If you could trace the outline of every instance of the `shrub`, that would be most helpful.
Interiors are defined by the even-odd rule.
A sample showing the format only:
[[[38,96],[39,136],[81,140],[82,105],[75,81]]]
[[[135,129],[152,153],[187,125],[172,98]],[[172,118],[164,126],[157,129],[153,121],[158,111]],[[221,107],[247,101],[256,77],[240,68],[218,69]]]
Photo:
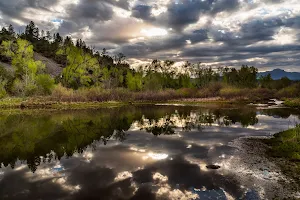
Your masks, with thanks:
[[[5,86],[7,81],[1,80],[0,81],[0,99],[4,98],[7,94],[6,89],[5,91]]]
[[[220,96],[226,99],[243,98],[245,98],[247,93],[251,89],[243,89],[232,87],[225,87],[220,90]]]
[[[176,89],[176,93],[174,98],[178,97],[183,98],[191,98],[195,97],[196,94],[196,90],[195,89],[187,88],[181,88],[177,90]],[[170,89],[169,92],[171,91]]]
[[[37,85],[33,82],[30,83],[26,85],[25,86],[25,96],[31,96],[35,95],[38,89]]]
[[[209,84],[206,88],[202,88],[202,89],[198,91],[196,96],[202,98],[216,97],[220,96],[220,91],[223,87],[221,83],[216,82]]]
[[[66,101],[71,101],[74,95],[74,91],[71,89],[69,89],[64,87],[60,84],[59,84],[55,86],[52,92],[52,96],[51,96],[53,100]]]
[[[279,98],[291,98],[300,97],[300,83],[295,83],[297,84],[294,84],[288,87],[282,89],[277,92],[276,95]]]
[[[274,98],[275,95],[273,90],[272,90],[265,88],[255,88],[257,89],[252,89],[247,92],[247,96],[250,100],[257,101],[264,100],[268,100],[272,98]]]
[[[13,95],[18,96],[24,96],[25,94],[25,86],[24,82],[19,79],[15,79],[12,86],[12,91]]]
[[[40,94],[47,94],[47,95],[51,94],[52,90],[54,87],[54,79],[48,74],[39,74],[38,76],[37,74],[36,80],[37,88],[38,86],[37,92]]]
[[[290,107],[300,108],[300,98],[294,98],[292,99],[286,99],[284,103],[286,105]]]

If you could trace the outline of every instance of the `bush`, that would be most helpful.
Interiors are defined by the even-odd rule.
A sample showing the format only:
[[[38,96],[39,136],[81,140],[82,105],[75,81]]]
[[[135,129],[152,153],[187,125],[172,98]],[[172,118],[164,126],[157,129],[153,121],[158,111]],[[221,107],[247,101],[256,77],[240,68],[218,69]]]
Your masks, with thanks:
[[[14,79],[14,78],[11,72],[7,71],[4,67],[0,65],[0,80],[1,80],[3,81],[2,86],[3,88],[4,86],[5,93],[10,93],[11,91]],[[5,81],[5,85],[4,83]]]
[[[288,87],[282,89],[277,92],[276,95],[279,98],[291,98],[300,97],[300,83],[295,83],[297,84],[294,84]]]
[[[228,99],[232,99],[239,98],[239,99],[247,97],[247,93],[248,93],[250,89],[243,89],[232,87],[225,87],[227,88],[222,88],[220,91],[220,96],[223,98]]]
[[[275,95],[273,90],[272,90],[265,88],[257,88],[249,90],[249,92],[247,92],[247,96],[249,99],[254,101],[267,100],[274,98]]]
[[[68,101],[72,100],[72,99],[74,95],[74,91],[71,89],[69,89],[64,87],[60,84],[59,84],[55,86],[52,92],[52,96],[51,96],[53,100],[64,101]]]
[[[221,83],[216,82],[209,84],[207,87],[202,89],[198,91],[196,96],[200,98],[203,98],[216,97],[220,96],[220,91],[223,87]]]
[[[37,85],[33,82],[34,83],[30,83],[26,85],[25,86],[25,96],[32,96],[36,94],[38,89]]]
[[[24,96],[25,94],[25,86],[24,82],[19,79],[15,79],[13,83],[12,90],[13,95],[18,96]]]
[[[37,75],[36,79],[37,89],[38,87],[37,92],[40,94],[48,95],[51,94],[52,90],[54,87],[54,80],[50,75],[46,74],[39,74],[41,75]]]
[[[1,81],[0,79],[0,99],[4,98],[5,96],[6,98],[7,93],[5,89],[6,81],[1,80],[3,81]]]
[[[191,98],[195,97],[195,96],[197,92],[197,90],[189,88],[181,88],[177,90],[176,89],[176,93],[174,98],[178,97],[183,98]]]
[[[294,98],[292,99],[286,99],[284,103],[286,106],[297,108],[300,108],[300,98]]]

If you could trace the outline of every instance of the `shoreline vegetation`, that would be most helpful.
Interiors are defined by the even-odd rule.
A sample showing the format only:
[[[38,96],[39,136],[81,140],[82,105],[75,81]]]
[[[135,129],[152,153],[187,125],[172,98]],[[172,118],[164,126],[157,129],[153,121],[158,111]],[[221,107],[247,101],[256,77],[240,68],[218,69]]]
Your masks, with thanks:
[[[260,103],[273,99],[286,100],[286,105],[292,107],[300,107],[300,81],[292,80],[284,77],[279,80],[273,80],[270,74],[259,77],[257,68],[244,65],[238,68],[228,67],[211,67],[200,63],[180,62],[169,60],[162,61],[155,59],[151,62],[137,66],[133,66],[128,63],[124,54],[114,52],[114,56],[105,49],[101,53],[86,45],[82,39],[73,40],[70,36],[63,37],[58,33],[41,30],[31,21],[26,27],[24,31],[16,34],[12,25],[7,28],[3,27],[0,34],[0,107],[44,108],[69,107],[93,107],[104,104],[114,104],[164,102],[201,102]]]
[[[100,88],[93,88],[77,90],[67,89],[58,84],[54,89],[51,95],[45,96],[17,97],[6,97],[0,100],[0,108],[5,109],[13,108],[30,109],[85,109],[102,107],[107,106],[118,106],[136,104],[199,104],[203,103],[222,104],[229,104],[240,105],[268,103],[270,99],[279,99],[283,100],[283,106],[294,108],[300,108],[300,98],[277,98],[272,91],[264,89],[239,89],[225,88],[223,91],[221,90],[214,92],[218,95],[202,95],[206,91],[191,89],[167,90],[154,92],[150,91],[138,92],[133,92],[122,88],[114,90],[104,90]]]
[[[299,188],[300,186],[300,125],[298,124],[293,128],[276,134],[271,138],[268,140],[264,140],[263,142],[268,145],[269,149],[267,153],[270,157],[282,159],[286,162],[280,162],[278,163],[283,173],[294,179],[296,183],[298,183]]]
[[[295,125],[295,127],[275,134],[270,137],[253,137],[239,138],[233,142],[232,146],[238,148],[239,159],[240,165],[245,166],[251,173],[255,173],[257,176],[261,176],[261,181],[264,182],[265,180],[270,193],[274,199],[299,199],[300,177],[300,125]]]

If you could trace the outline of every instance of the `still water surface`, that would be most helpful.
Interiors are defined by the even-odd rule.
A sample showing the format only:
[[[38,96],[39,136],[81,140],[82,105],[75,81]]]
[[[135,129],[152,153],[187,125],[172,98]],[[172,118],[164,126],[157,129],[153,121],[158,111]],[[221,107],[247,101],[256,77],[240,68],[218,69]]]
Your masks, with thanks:
[[[147,106],[136,106],[79,111],[54,111],[50,112],[32,111],[6,111],[0,114],[0,199],[130,199],[255,199],[259,192],[254,189],[252,183],[244,183],[236,176],[236,172],[228,167],[229,158],[233,160],[236,149],[227,145],[234,139],[245,136],[265,136],[287,129],[299,122],[300,111],[283,108],[269,109],[260,109],[253,107],[228,108],[213,106],[177,106],[149,105]],[[222,167],[217,170],[206,169],[206,165],[218,164]]]

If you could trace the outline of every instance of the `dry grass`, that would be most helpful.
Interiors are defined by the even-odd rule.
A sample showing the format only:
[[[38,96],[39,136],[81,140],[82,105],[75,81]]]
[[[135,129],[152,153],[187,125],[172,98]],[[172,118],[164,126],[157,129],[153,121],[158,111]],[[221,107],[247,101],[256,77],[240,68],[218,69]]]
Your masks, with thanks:
[[[171,89],[162,90],[156,91],[146,91],[134,92],[124,88],[110,89],[104,89],[99,87],[89,88],[82,88],[78,90],[74,90],[65,88],[59,84],[55,87],[53,91],[50,99],[53,101],[66,102],[95,102],[118,101],[166,101],[170,100],[191,99],[216,98],[221,98],[227,100],[231,100],[235,99],[242,100],[263,100],[272,98],[275,96],[271,90],[258,88],[256,89],[250,89],[244,88],[244,89],[227,86],[223,86],[217,83],[216,84],[212,84],[205,88],[201,89],[182,88],[177,90]]]

